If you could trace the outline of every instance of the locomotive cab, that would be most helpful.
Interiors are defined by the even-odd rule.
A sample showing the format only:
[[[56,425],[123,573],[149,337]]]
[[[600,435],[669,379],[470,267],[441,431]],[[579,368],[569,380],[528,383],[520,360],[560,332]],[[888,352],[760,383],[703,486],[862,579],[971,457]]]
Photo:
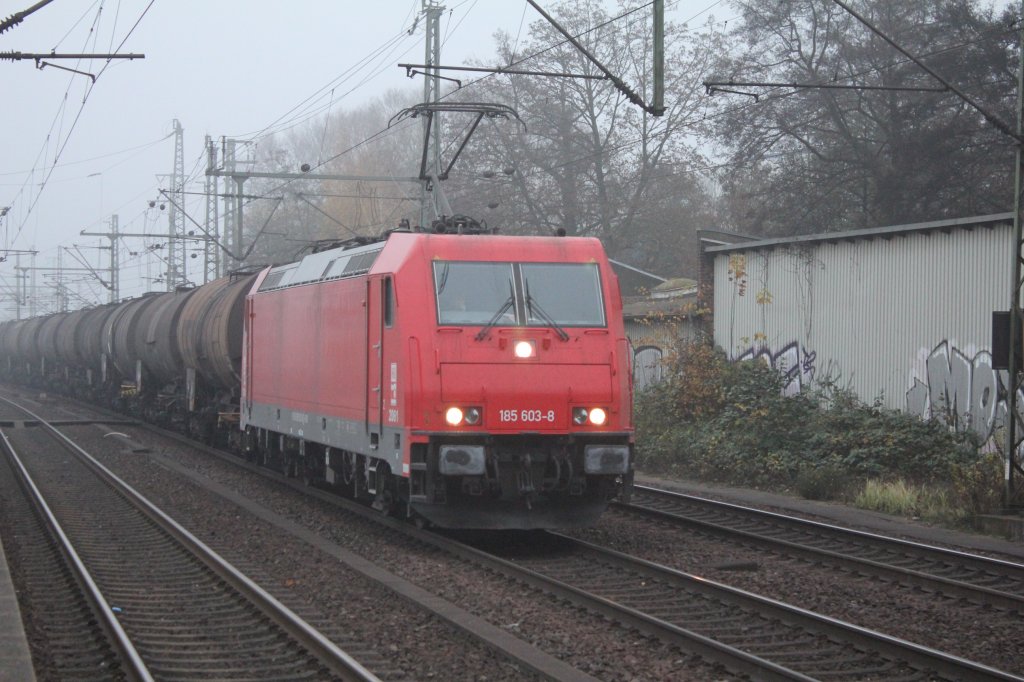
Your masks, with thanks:
[[[429,304],[434,314],[434,375],[410,401],[424,404],[415,414],[426,416],[411,431],[410,502],[414,511],[443,526],[463,526],[468,518],[480,528],[582,527],[595,522],[609,501],[632,483],[631,383],[617,287],[597,240],[547,238],[431,237]]]

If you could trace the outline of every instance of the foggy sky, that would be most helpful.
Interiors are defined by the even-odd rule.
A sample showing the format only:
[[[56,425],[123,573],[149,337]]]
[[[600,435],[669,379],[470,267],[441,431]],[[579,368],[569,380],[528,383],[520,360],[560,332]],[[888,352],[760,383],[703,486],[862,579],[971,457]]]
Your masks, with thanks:
[[[378,0],[372,3],[337,0],[102,0],[55,0],[0,36],[0,50],[28,53],[144,53],[145,60],[55,60],[38,70],[33,60],[0,61],[3,100],[0,155],[0,207],[12,207],[0,223],[3,248],[37,250],[36,266],[56,265],[58,246],[78,246],[92,265],[106,264],[108,256],[94,247],[109,243],[104,238],[80,236],[80,231],[107,232],[110,214],[118,214],[121,232],[167,233],[167,213],[147,207],[150,200],[160,201],[159,188],[167,188],[173,161],[172,120],[183,125],[185,173],[196,180],[185,189],[200,192],[204,175],[203,136],[251,138],[277,130],[294,118],[287,113],[326,86],[311,108],[320,112],[358,106],[393,87],[422,92],[422,79],[408,79],[397,62],[423,62],[423,21],[408,35],[422,0]],[[442,64],[460,65],[474,59],[493,63],[495,30],[526,37],[528,23],[543,19],[523,0],[451,0],[442,19]],[[164,266],[154,259],[135,258],[122,271],[121,292],[124,297],[164,286],[149,280],[162,274]],[[702,24],[711,15],[728,19],[732,11],[720,0],[667,1],[669,19]],[[14,316],[7,290],[13,283],[15,256],[0,263],[0,320]],[[35,5],[36,0],[0,0],[0,18]],[[82,297],[105,303],[108,293],[95,282],[79,285]],[[94,85],[88,76],[70,73],[57,65],[99,75]],[[142,252],[148,240],[137,239],[124,242]],[[65,252],[63,266],[80,266]],[[190,206],[201,206],[201,197],[189,197]],[[87,301],[71,301],[72,309]]]

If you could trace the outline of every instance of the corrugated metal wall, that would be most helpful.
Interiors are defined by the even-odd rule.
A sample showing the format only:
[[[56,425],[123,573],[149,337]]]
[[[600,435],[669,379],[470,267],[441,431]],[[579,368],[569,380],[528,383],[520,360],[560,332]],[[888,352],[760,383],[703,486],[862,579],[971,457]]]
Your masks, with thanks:
[[[625,319],[625,330],[633,350],[633,370],[635,390],[641,390],[663,378],[663,358],[681,340],[695,339],[697,334],[696,323],[688,317],[669,321],[654,319],[641,320],[635,319]]]
[[[944,230],[903,231],[870,238],[853,236],[847,241],[798,241],[714,253],[714,340],[734,358],[761,357],[787,373],[789,391],[797,391],[815,378],[829,378],[854,390],[867,403],[881,397],[886,406],[927,416],[933,409],[951,413],[984,434],[1005,407],[997,403],[997,382],[1005,382],[1005,373],[991,370],[991,312],[1009,308],[1013,228],[1006,221],[972,229],[957,226]]]

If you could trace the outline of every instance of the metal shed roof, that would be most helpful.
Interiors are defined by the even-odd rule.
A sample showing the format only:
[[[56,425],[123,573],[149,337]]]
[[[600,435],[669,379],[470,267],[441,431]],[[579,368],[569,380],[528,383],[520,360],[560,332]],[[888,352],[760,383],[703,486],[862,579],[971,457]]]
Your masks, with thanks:
[[[997,225],[1012,222],[1014,214],[1009,212],[983,216],[936,221],[904,225],[836,232],[794,236],[726,244],[722,244],[716,240],[709,240],[713,245],[704,246],[705,253],[718,253],[769,249],[800,244],[812,244],[846,242],[854,242],[864,240],[885,239],[912,234],[925,234],[935,232],[948,233],[955,229],[971,230],[977,228],[991,229]]]

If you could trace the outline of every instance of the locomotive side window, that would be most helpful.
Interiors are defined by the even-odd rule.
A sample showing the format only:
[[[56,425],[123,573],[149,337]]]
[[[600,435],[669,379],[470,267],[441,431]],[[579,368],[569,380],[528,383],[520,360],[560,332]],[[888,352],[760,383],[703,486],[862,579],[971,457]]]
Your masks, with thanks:
[[[572,326],[605,327],[606,322],[599,270],[596,263],[500,263],[436,261],[434,265],[434,281],[439,324],[461,325],[538,326]]]
[[[384,315],[384,325],[389,328],[393,326],[394,318],[394,296],[392,278],[387,276],[383,281]]]
[[[516,324],[513,294],[513,278],[512,263],[449,262],[434,262],[434,280],[439,324],[486,324],[497,316],[507,318],[499,324]]]
[[[544,325],[550,320],[561,326],[588,326],[605,327],[605,319],[598,267],[594,264],[574,264],[522,263],[521,268],[524,283],[527,326]]]

